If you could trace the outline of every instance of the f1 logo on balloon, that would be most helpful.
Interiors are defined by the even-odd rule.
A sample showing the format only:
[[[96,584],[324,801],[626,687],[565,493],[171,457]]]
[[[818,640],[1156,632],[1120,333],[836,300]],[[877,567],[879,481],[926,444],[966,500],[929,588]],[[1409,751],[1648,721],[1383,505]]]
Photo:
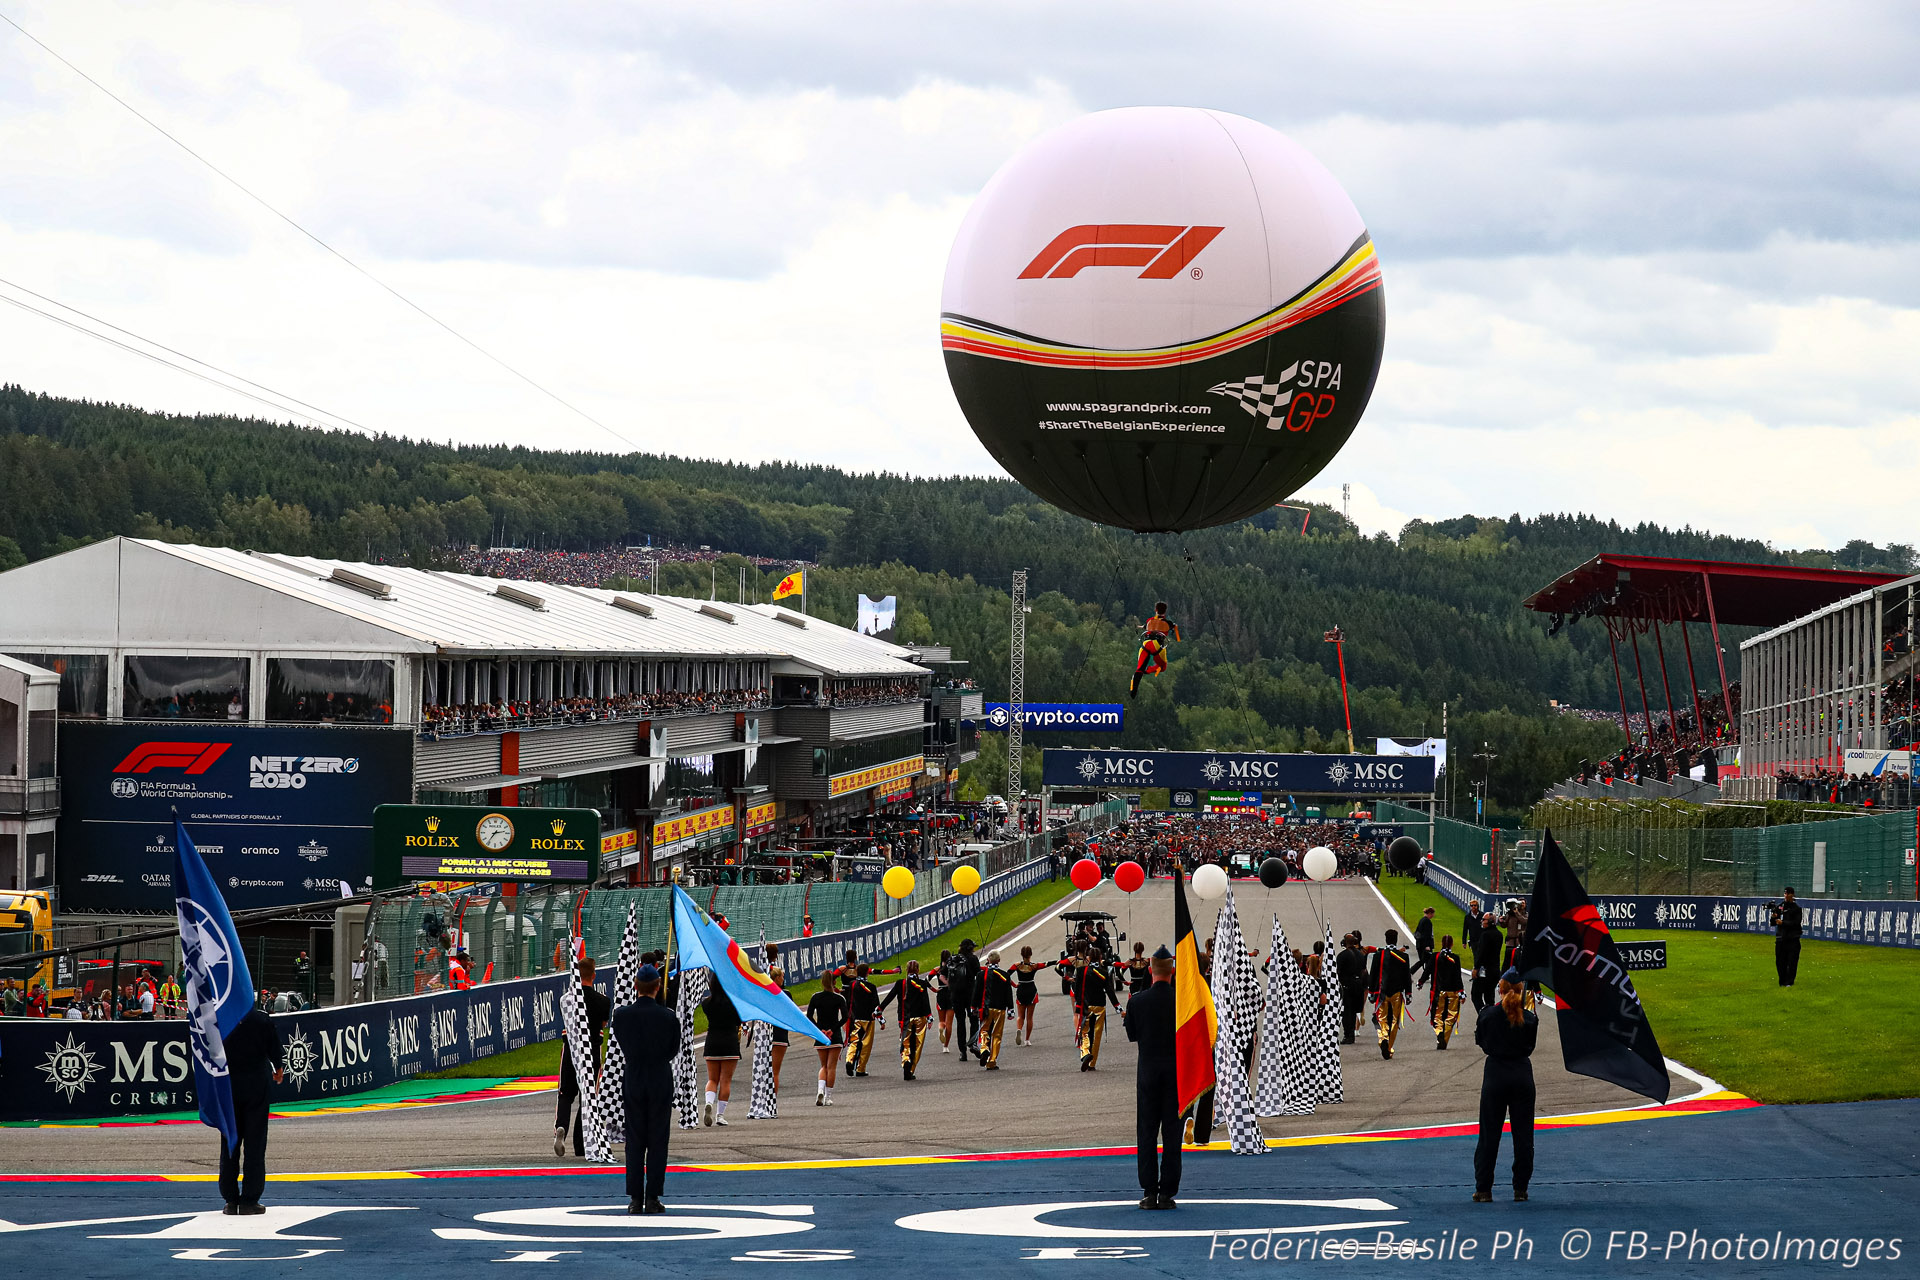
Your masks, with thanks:
[[[1020,273],[1019,279],[1071,278],[1087,266],[1141,266],[1140,279],[1172,279],[1225,229],[1221,227],[1139,224],[1083,224],[1063,231],[1035,256]]]

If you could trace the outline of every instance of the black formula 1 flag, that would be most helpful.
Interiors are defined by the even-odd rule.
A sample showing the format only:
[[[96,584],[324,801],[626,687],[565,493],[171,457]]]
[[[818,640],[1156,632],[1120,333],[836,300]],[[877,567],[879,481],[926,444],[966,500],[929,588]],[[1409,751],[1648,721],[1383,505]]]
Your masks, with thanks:
[[[1601,1079],[1664,1103],[1670,1094],[1670,1078],[1643,1006],[1611,934],[1549,831],[1545,832],[1529,907],[1522,962],[1525,978],[1549,988],[1556,997],[1557,1026],[1567,1070]]]

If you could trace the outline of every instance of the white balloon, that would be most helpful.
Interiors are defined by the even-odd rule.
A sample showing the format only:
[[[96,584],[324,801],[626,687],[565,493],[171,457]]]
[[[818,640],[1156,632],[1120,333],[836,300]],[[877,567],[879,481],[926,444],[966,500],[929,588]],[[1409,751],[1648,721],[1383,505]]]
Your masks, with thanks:
[[[1224,869],[1217,864],[1207,863],[1197,868],[1192,877],[1192,887],[1198,897],[1209,900],[1219,898],[1228,890],[1228,877]]]
[[[1304,873],[1308,878],[1317,882],[1329,880],[1337,873],[1338,867],[1337,857],[1331,849],[1324,846],[1318,846],[1308,850],[1301,860],[1301,866]]]

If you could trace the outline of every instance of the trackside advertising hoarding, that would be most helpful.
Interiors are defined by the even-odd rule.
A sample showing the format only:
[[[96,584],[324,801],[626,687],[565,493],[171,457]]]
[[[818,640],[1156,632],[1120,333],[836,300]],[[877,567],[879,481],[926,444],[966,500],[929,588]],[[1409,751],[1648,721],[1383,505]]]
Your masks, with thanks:
[[[1430,793],[1433,789],[1437,763],[1432,757],[1355,755],[1153,751],[1047,748],[1043,755],[1043,785],[1051,786],[1118,788],[1158,787],[1319,794],[1385,795]]]
[[[212,722],[93,723],[68,720],[61,723],[57,757],[64,804],[57,839],[56,873],[63,911],[172,913],[173,815],[176,808],[233,910],[288,904],[336,894],[343,878],[358,889],[372,872],[372,816],[376,805],[410,800],[413,737],[403,729],[259,727]]]
[[[1086,704],[1022,703],[1021,723],[1025,730],[1069,730],[1085,732],[1121,732],[1124,728],[1125,704]],[[982,717],[977,723],[982,730],[1007,731],[1013,719],[1009,703],[991,702],[984,704]]]

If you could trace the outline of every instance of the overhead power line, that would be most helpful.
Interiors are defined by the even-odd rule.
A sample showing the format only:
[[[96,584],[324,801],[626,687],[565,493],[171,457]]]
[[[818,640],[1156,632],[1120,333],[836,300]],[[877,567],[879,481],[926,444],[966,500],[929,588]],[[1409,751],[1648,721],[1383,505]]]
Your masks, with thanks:
[[[561,406],[635,450],[641,447],[633,440],[539,382],[473,340],[365,268],[261,196],[20,25],[2,11],[0,19],[13,29],[238,191],[373,284],[463,344]]]
[[[93,329],[26,301],[0,292],[0,301],[106,344],[208,383],[229,392],[295,417],[326,427],[344,427],[370,433],[370,429],[349,419],[330,414],[291,396],[174,350],[23,288],[21,291],[155,348],[213,372],[207,373]],[[214,377],[216,373],[256,389],[251,391]],[[0,284],[19,287],[1,279]]]
[[[290,408],[285,411],[323,425],[347,427],[373,435],[374,429],[347,417],[330,411],[163,344],[9,280],[0,277],[0,285],[82,318],[89,322],[179,358],[311,412],[306,414]],[[89,336],[127,350],[133,349],[86,328],[0,294],[6,301]],[[159,361],[183,372],[195,373],[167,361]],[[236,387],[228,387],[239,394],[247,394]],[[135,350],[134,354],[149,355]]]

